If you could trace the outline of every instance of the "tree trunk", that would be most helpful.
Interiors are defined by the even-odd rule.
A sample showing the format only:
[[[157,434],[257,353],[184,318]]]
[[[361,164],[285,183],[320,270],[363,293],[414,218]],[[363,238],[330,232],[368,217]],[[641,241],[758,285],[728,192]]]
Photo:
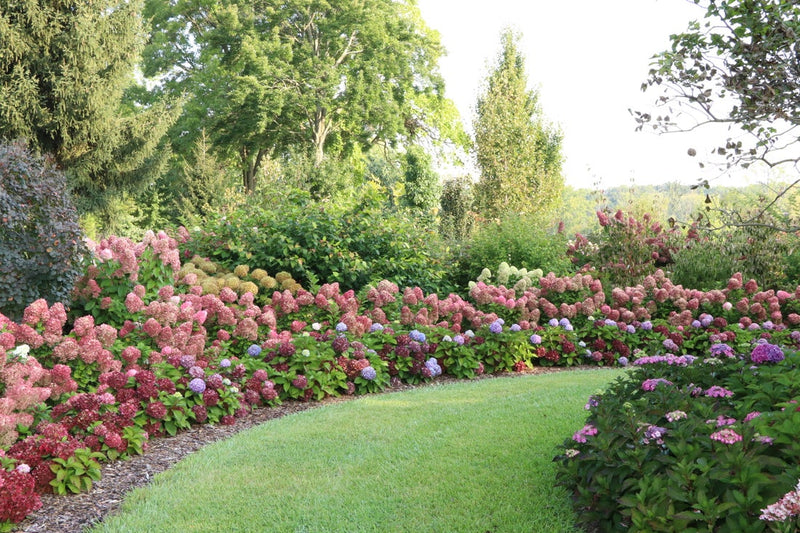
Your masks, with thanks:
[[[242,184],[248,194],[255,191],[257,184],[257,175],[264,158],[267,154],[267,150],[259,149],[253,157],[250,151],[247,147],[240,147],[240,155],[242,167],[242,172],[243,180]]]
[[[318,108],[314,116],[312,124],[314,150],[315,158],[315,167],[319,167],[324,158],[324,145],[328,135],[332,128],[332,122],[329,118],[325,109],[323,108]]]

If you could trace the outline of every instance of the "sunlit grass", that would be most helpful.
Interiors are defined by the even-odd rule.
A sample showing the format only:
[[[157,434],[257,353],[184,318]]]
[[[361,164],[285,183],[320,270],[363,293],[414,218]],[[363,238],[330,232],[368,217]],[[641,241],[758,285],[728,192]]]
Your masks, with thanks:
[[[485,380],[427,387],[401,393],[367,396],[351,402],[338,403],[274,420],[203,449],[157,477],[150,486],[132,492],[124,505],[122,514],[109,519],[94,532],[233,532],[578,532],[565,490],[554,487],[553,448],[584,424],[586,398],[622,372],[617,370],[594,370]]]

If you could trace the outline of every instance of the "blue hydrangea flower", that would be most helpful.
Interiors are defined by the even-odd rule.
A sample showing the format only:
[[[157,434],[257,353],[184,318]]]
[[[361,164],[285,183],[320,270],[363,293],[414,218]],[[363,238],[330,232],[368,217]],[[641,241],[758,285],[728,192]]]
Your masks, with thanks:
[[[514,332],[518,332],[521,331],[521,327],[520,325],[515,323],[510,326],[510,331]]]
[[[562,328],[566,331],[573,331],[574,329],[573,325],[571,324],[567,324]]]
[[[453,342],[454,342],[459,345],[463,345],[465,341],[465,337],[459,334],[456,334],[453,338]]]
[[[345,332],[349,329],[348,328],[346,324],[342,322],[338,322],[335,328],[337,332],[341,333]]]
[[[636,330],[634,326],[632,325],[627,325],[626,328],[627,333],[631,333],[632,334],[636,332]]]
[[[542,340],[541,336],[537,334],[532,334],[529,339],[531,343],[535,345],[537,344],[541,344]]]
[[[409,332],[409,337],[413,340],[417,342],[422,343],[426,341],[426,335],[423,333],[415,329]]]
[[[259,345],[253,344],[247,349],[248,356],[249,354],[251,357],[255,357],[259,356],[262,351],[262,349]]]
[[[653,329],[653,325],[651,321],[647,320],[641,323],[641,329],[646,330],[644,331],[649,331]]]
[[[367,366],[361,370],[361,377],[367,380],[371,381],[377,378],[377,374],[376,370],[372,367],[371,366]]]
[[[564,317],[563,317],[558,322],[560,326],[565,327],[568,325],[570,325],[570,322],[568,318]]]
[[[618,360],[619,364],[622,366],[628,366],[629,362],[628,358],[624,356],[621,356]]]
[[[613,326],[617,326],[617,325],[616,321],[607,318],[604,322],[606,324],[604,325]]]
[[[370,332],[378,332],[383,330],[385,328],[379,323],[373,323],[370,328]]]
[[[432,357],[426,361],[425,365],[431,373],[431,376],[434,377],[441,376],[442,370],[438,362],[435,358]]]
[[[555,318],[551,318],[548,323],[550,327],[555,327],[559,326],[559,320]]]
[[[229,359],[225,358],[220,361],[219,366],[222,368],[228,368],[231,366],[231,362]]]
[[[699,328],[702,326],[700,321],[698,320],[693,320],[691,324],[692,327],[695,328]]]
[[[497,318],[496,321],[500,323],[500,324],[502,327],[505,323],[504,319],[500,318]]]
[[[497,334],[501,333],[503,328],[502,324],[499,323],[499,321],[494,321],[489,327],[490,332],[496,334]]]
[[[189,389],[198,394],[200,394],[204,392],[206,388],[206,385],[204,380],[200,378],[193,378],[189,383]]]

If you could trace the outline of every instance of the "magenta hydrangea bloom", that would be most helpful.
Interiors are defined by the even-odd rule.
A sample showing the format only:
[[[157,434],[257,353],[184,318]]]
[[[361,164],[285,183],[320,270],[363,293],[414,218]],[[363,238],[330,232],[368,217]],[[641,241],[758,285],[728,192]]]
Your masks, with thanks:
[[[719,398],[726,397],[733,397],[733,392],[724,388],[716,385],[711,387],[705,391],[705,395],[709,397],[715,397]]]
[[[660,383],[664,383],[666,385],[672,385],[672,382],[663,378],[653,378],[645,380],[642,384],[641,388],[646,391],[651,391],[655,390]]]

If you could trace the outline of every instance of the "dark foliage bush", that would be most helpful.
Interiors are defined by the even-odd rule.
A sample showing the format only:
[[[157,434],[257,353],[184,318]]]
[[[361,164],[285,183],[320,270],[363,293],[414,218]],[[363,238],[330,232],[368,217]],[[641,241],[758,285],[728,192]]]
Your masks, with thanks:
[[[85,252],[78,216],[67,191],[66,177],[46,159],[33,155],[22,142],[0,145],[0,238],[0,312],[12,318],[20,318],[25,307],[36,299],[43,298],[49,302],[67,302],[75,279],[82,273],[81,260]]]

